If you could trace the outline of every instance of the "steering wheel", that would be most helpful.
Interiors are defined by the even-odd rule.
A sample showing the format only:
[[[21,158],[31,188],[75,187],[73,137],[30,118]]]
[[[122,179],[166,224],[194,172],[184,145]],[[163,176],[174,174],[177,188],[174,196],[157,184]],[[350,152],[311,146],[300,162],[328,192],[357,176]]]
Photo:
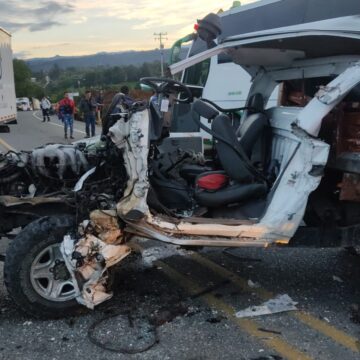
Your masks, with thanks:
[[[178,81],[172,79],[166,78],[149,77],[145,77],[140,79],[140,83],[144,84],[150,87],[157,93],[167,94],[170,92],[174,91],[178,93],[184,93],[188,96],[184,99],[180,99],[178,98],[174,100],[180,103],[189,103],[193,101],[193,96],[190,89],[184,84]]]

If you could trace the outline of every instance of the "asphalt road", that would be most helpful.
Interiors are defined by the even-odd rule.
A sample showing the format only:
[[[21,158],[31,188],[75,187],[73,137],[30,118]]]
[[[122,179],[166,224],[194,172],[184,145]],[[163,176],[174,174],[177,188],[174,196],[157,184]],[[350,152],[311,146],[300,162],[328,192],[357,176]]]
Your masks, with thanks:
[[[18,125],[10,125],[10,133],[0,134],[0,151],[5,152],[12,149],[23,150],[30,150],[37,146],[38,146],[48,143],[68,143],[71,139],[65,140],[64,137],[64,128],[62,122],[55,116],[51,116],[51,121],[43,123],[42,120],[41,111],[37,111],[33,112],[18,112]],[[74,141],[79,140],[85,137],[85,123],[78,121],[74,121]],[[98,136],[101,131],[100,126],[96,126],[96,132]]]
[[[343,249],[246,248],[236,249],[203,249],[198,252],[186,251],[152,241],[144,241],[139,244],[144,256],[134,254],[123,263],[116,273],[114,284],[114,297],[109,301],[78,317],[59,320],[35,320],[21,313],[7,296],[6,290],[2,284],[2,268],[0,264],[0,359],[126,359],[186,359],[190,360],[221,359],[290,359],[343,360],[360,359],[360,314],[354,310],[360,305],[360,257]],[[21,144],[29,149],[39,143],[61,140],[62,130],[49,124],[42,124],[29,114],[20,117],[19,131],[0,136],[8,144],[19,149]],[[269,299],[282,294],[288,294],[297,304],[298,310],[294,311],[242,319],[236,318],[235,313],[250,306],[259,305]],[[112,352],[92,343],[88,332],[95,323],[94,338],[111,347],[139,351],[156,342],[150,349],[131,355]],[[5,249],[7,240],[3,239],[0,243],[0,253]],[[83,124],[76,124],[80,131]],[[77,137],[81,138],[83,134],[77,133]]]

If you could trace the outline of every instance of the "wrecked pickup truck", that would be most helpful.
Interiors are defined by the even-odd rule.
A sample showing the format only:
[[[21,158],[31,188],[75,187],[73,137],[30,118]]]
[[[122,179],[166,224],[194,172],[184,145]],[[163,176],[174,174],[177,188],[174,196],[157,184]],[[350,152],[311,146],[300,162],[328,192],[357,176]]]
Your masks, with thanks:
[[[360,214],[358,183],[360,179],[359,139],[360,31],[360,18],[355,16],[300,25],[225,38],[220,37],[221,27],[216,25],[216,16],[212,16],[213,26],[199,27],[199,33],[209,45],[207,50],[171,66],[171,72],[175,74],[206,59],[223,54],[247,71],[253,79],[246,106],[232,111],[241,111],[241,125],[235,129],[226,110],[206,99],[196,99],[187,85],[172,79],[146,78],[141,82],[153,88],[162,102],[133,108],[109,125],[104,141],[113,154],[100,159],[92,175],[89,170],[75,186],[75,193],[85,191],[89,179],[104,165],[116,170],[125,169],[124,173],[107,175],[109,180],[119,184],[104,193],[112,199],[101,203],[86,217],[78,216],[76,194],[72,214],[42,217],[30,223],[17,235],[8,248],[5,261],[5,282],[10,296],[19,307],[35,316],[63,316],[77,310],[78,304],[91,308],[111,297],[109,270],[129,255],[135,237],[148,238],[185,247],[223,246],[230,247],[253,246],[264,247],[297,244],[328,246],[349,246],[359,244]],[[213,138],[213,148],[207,152],[184,151],[176,141],[173,148],[164,145],[169,137],[170,124],[165,119],[172,101],[191,104],[192,120]],[[264,110],[274,88],[280,84],[282,88],[278,106]],[[90,187],[86,195],[90,198],[93,192]],[[209,119],[208,127],[200,118]]]

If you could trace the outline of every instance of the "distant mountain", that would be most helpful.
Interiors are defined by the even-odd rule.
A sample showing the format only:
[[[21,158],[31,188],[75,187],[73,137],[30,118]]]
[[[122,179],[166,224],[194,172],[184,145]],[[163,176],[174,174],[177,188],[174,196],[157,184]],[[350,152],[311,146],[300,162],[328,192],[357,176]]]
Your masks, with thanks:
[[[132,65],[139,66],[146,62],[153,62],[159,60],[160,62],[160,51],[157,49],[154,50],[142,51],[108,52],[101,52],[96,54],[83,56],[57,56],[49,58],[39,58],[27,59],[26,62],[28,64],[32,71],[36,72],[42,70],[46,71],[50,69],[55,65],[59,66],[61,68],[65,69],[69,67],[81,68],[85,68],[101,66],[110,66]],[[164,49],[164,57],[165,61],[168,61],[170,53],[170,49]],[[185,57],[188,50],[186,47],[182,49],[181,58]]]

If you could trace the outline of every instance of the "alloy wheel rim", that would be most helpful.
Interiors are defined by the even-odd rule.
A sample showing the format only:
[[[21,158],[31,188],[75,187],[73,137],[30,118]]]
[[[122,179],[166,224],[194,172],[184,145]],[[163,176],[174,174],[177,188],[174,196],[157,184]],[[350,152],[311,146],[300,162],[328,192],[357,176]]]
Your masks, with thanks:
[[[30,275],[31,284],[38,295],[50,301],[63,302],[71,300],[75,298],[75,289],[71,277],[66,268],[65,263],[60,248],[60,243],[56,244],[53,244],[45,248],[39,253],[31,264]]]

